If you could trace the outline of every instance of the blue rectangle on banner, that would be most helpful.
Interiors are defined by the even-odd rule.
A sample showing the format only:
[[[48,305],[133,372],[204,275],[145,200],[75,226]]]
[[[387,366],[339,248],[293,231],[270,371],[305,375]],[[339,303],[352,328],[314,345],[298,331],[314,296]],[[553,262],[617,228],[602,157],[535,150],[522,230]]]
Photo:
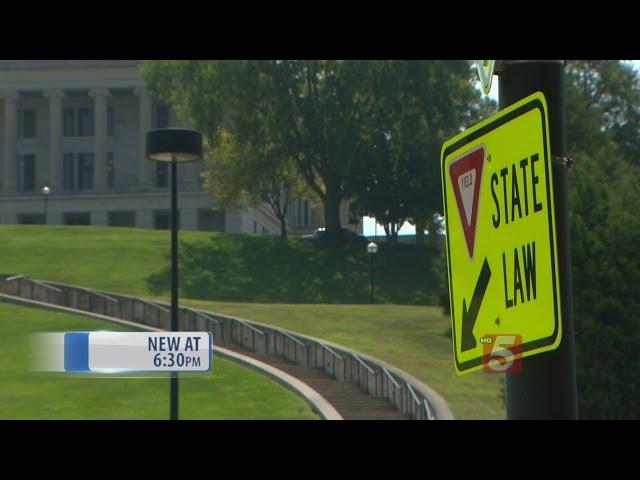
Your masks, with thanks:
[[[64,363],[65,371],[70,372],[90,372],[89,365],[89,332],[84,332],[82,333],[65,333],[64,342]]]

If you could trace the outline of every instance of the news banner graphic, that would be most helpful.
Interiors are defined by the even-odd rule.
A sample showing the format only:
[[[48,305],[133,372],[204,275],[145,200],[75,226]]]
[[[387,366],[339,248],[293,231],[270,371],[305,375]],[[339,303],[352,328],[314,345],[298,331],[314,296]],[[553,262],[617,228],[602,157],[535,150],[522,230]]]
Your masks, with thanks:
[[[561,321],[557,250],[547,107],[544,95],[538,91],[456,136],[442,145],[441,170],[446,228],[447,258],[455,370],[460,375],[479,370],[515,373],[522,358],[558,348],[561,338]]]
[[[211,372],[212,361],[213,335],[209,332],[118,332],[98,331],[95,332],[38,333],[38,342],[36,346],[37,370],[45,371],[76,373],[178,372]]]

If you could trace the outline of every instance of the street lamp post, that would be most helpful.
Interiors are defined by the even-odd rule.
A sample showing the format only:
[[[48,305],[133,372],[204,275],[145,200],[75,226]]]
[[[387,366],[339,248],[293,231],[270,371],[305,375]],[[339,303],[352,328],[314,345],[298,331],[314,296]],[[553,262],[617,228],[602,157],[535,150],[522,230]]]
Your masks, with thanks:
[[[47,224],[48,206],[48,200],[50,193],[51,192],[49,187],[45,185],[42,189],[42,193],[44,197],[44,222],[45,226]]]
[[[370,303],[373,304],[374,302],[374,257],[377,253],[378,249],[378,245],[374,242],[370,242],[367,246],[367,252],[370,259]]]
[[[203,151],[201,133],[193,130],[168,128],[149,131],[146,137],[146,158],[153,161],[162,162],[169,162],[171,166],[171,332],[179,331],[178,316],[178,240],[177,177],[177,164],[201,160]],[[170,381],[170,420],[178,420],[178,373],[172,371]]]

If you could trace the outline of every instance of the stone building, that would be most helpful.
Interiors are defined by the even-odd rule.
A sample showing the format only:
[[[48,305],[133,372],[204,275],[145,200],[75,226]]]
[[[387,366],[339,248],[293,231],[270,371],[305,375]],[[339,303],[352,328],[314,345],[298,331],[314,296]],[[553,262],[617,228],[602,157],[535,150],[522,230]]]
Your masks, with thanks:
[[[168,228],[170,202],[168,164],[158,164],[144,159],[144,136],[149,129],[183,126],[170,108],[152,97],[139,73],[139,60],[0,60],[0,224],[26,224],[43,223],[65,225],[121,226],[151,229]],[[214,209],[212,196],[203,190],[201,174],[204,165],[199,162],[179,166],[179,221],[182,229],[247,233],[279,234],[279,221],[267,206]],[[289,222],[292,233],[305,233],[323,224],[323,209],[313,208],[307,199],[296,199],[289,209]],[[51,189],[46,201],[42,190],[46,185]],[[346,224],[347,205],[343,209]],[[360,225],[353,227],[361,231]]]

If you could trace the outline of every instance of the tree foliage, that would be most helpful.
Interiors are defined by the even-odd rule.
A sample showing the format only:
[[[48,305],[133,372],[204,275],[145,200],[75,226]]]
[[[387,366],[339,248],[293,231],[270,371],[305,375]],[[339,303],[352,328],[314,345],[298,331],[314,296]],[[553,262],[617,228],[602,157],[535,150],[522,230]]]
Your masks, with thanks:
[[[640,109],[640,82],[636,73],[625,63],[614,61],[569,61],[566,75],[569,155],[575,161],[569,177],[570,195],[574,305],[579,403],[581,418],[606,419],[640,418],[640,392],[637,373],[640,368],[640,296],[637,287],[640,283],[640,258],[636,252],[640,235],[640,124],[638,120]]]
[[[638,140],[640,129],[640,84],[637,74],[630,65],[619,61],[601,60],[590,60],[586,61],[571,61],[567,63],[566,75],[568,87],[567,92],[568,114],[568,123],[572,125],[568,131],[569,151],[586,151],[593,144],[601,143],[605,140],[614,142],[620,150],[620,154],[630,162],[640,166],[640,144]]]
[[[230,202],[244,197],[256,201],[272,198],[280,186],[285,193],[294,181],[293,167],[324,206],[326,228],[337,235],[340,227],[340,203],[347,198],[355,201],[352,214],[372,214],[384,223],[386,232],[393,240],[405,220],[426,224],[441,207],[438,165],[439,149],[443,140],[484,115],[492,104],[483,100],[473,85],[476,75],[467,61],[310,61],[174,61],[146,62],[142,73],[152,89],[185,116],[193,119],[206,136],[217,156],[210,156],[209,185],[219,197]],[[218,176],[223,170],[231,177],[226,188]]]
[[[492,102],[481,98],[480,92],[474,87],[477,75],[468,61],[386,61],[372,63],[369,93],[377,100],[363,120],[367,124],[365,150],[354,174],[354,201],[351,208],[353,214],[374,216],[383,226],[390,243],[394,244],[399,230],[406,220],[423,227],[432,222],[434,212],[442,212],[439,165],[440,148],[444,140],[477,121],[490,110]]]
[[[321,61],[317,60],[247,61],[185,61],[147,62],[143,67],[143,76],[152,89],[186,115],[193,119],[215,149],[223,140],[222,131],[226,130],[256,153],[275,152],[282,158],[290,159],[308,186],[324,204],[327,230],[337,237],[340,232],[340,203],[353,194],[352,173],[363,151],[365,119],[376,102],[370,91],[370,74],[373,63],[365,61]]]
[[[313,196],[297,174],[293,161],[279,152],[273,145],[260,145],[244,142],[232,133],[222,127],[218,133],[218,144],[207,152],[205,159],[207,167],[204,174],[206,188],[212,195],[218,205],[232,208],[238,205],[253,205],[268,204],[279,221],[283,238],[287,236],[287,211],[292,200],[304,196],[308,197]]]

